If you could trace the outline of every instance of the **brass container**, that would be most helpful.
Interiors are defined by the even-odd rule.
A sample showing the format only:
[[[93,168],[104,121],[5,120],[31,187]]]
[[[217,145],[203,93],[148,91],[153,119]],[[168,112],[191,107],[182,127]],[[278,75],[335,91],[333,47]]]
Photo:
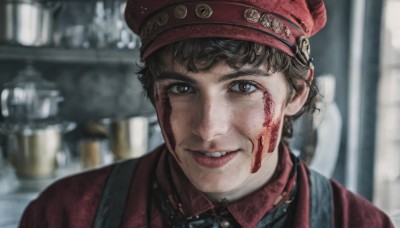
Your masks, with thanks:
[[[53,175],[57,167],[57,154],[61,149],[61,133],[58,128],[48,127],[50,128],[37,129],[33,131],[27,130],[18,132],[18,131],[9,134],[8,139],[8,154],[11,164],[14,166],[16,173],[19,177],[34,178],[48,177]]]
[[[61,122],[55,123],[45,122],[47,123],[27,124],[27,125],[11,123],[0,123],[0,133],[5,134],[7,138],[7,155],[18,177],[25,178],[46,178],[54,175],[57,167],[57,159],[59,156],[62,149],[62,138],[63,134],[72,130],[77,126],[74,122]]]
[[[90,168],[99,166],[101,163],[101,153],[100,144],[94,140],[85,140],[80,142],[80,150],[81,162],[82,168],[87,169],[85,168]]]
[[[108,144],[106,139],[96,138],[89,138],[85,139],[82,139],[79,144],[79,148],[80,154],[81,165],[83,169],[94,168],[111,163],[112,159],[111,152],[109,152],[108,148]]]
[[[149,118],[141,116],[133,116],[135,117],[119,118],[111,119],[113,118],[104,119],[86,124],[86,131],[91,135],[105,136],[109,139],[111,150],[114,157],[114,161],[122,160],[124,159],[140,157],[144,155],[148,152],[149,136]]]
[[[132,117],[124,119],[117,119],[109,120],[109,123],[107,125],[108,132],[108,136],[110,140],[111,146],[112,151],[114,155],[114,160],[118,161],[119,160],[130,158],[140,157],[147,153],[148,147],[148,133],[149,123],[148,118],[144,117]]]

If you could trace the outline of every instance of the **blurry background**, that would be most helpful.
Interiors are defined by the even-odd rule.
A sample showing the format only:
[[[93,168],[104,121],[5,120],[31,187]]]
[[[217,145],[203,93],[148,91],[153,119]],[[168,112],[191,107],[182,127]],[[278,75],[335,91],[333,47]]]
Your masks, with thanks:
[[[84,1],[62,0],[56,1],[28,0],[23,4],[13,0],[0,1],[0,88],[8,94],[2,93],[2,111],[6,105],[11,111],[0,115],[0,227],[14,227],[26,202],[56,178],[86,169],[108,164],[116,159],[140,155],[162,142],[152,106],[144,96],[136,75],[138,64],[140,41],[137,36],[128,30],[123,18],[124,0],[88,0]],[[304,117],[295,123],[296,138],[291,141],[294,151],[314,168],[326,175],[333,177],[353,191],[363,196],[391,215],[400,212],[400,84],[400,0],[325,0],[328,13],[328,25],[311,40],[317,81],[320,86],[322,95],[318,97],[320,112]],[[40,139],[44,131],[50,131],[50,135],[61,138],[60,143],[49,149],[49,144]],[[44,100],[50,100],[50,107],[59,107],[52,113],[42,117],[33,114],[49,111]],[[23,157],[23,153],[36,153],[35,157]],[[38,169],[36,165],[44,164],[49,170]],[[50,161],[43,161],[43,157],[55,157]],[[27,147],[34,147],[39,149],[25,151]],[[50,155],[43,155],[43,146]],[[69,129],[65,130],[65,123],[69,124]]]
[[[383,22],[381,29],[381,40],[379,81],[377,85],[378,89],[377,121],[375,153],[376,152],[375,160],[373,194],[373,201],[379,206],[390,213],[397,214],[396,222],[400,227],[400,199],[399,195],[400,189],[400,13],[400,1],[391,0],[385,1],[383,9],[384,14],[382,18]]]

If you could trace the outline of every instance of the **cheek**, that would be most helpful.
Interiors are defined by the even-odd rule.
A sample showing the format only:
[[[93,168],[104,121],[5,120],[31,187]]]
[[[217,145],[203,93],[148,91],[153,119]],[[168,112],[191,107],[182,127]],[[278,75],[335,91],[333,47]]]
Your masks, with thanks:
[[[172,132],[171,121],[172,109],[170,100],[167,94],[160,94],[157,90],[155,97],[155,101],[157,113],[162,132],[167,146],[177,159],[179,160],[178,156],[175,152],[175,145],[176,143],[173,131]]]
[[[280,113],[276,113],[276,111],[274,108],[274,103],[271,94],[267,91],[263,94],[264,114],[264,119],[262,132],[258,135],[256,139],[252,140],[254,146],[253,153],[253,163],[251,172],[254,173],[258,171],[261,165],[263,159],[268,153],[272,153],[276,147],[280,132],[280,126],[281,124],[280,119],[274,121],[274,116],[280,116]]]

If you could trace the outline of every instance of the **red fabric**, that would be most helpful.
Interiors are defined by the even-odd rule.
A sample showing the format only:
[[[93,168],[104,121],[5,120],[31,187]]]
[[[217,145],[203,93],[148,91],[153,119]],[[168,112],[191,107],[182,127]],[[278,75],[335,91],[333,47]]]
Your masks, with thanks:
[[[288,178],[293,165],[286,147],[283,147],[282,155],[283,155],[279,162],[277,171],[272,180],[255,194],[250,195],[228,205],[227,209],[241,226],[242,227],[254,227],[268,211],[274,208],[273,204],[278,197],[283,191],[290,192],[294,186],[295,176]],[[177,164],[173,159],[169,159],[168,165],[163,166],[163,163],[157,170],[157,177],[163,189],[170,193],[176,192],[179,198],[180,199],[174,199],[175,202],[182,204],[183,211],[186,217],[193,217],[214,208],[213,202],[211,202],[189,182]],[[172,175],[172,182],[168,182],[168,178],[165,178],[165,169]],[[281,199],[278,205],[286,201],[290,194],[288,194]],[[165,152],[165,158],[161,158],[161,160],[166,159],[167,154]]]
[[[59,228],[63,227],[82,228],[92,227],[103,186],[110,171],[110,166],[65,178],[55,183],[47,189],[34,201],[28,207],[25,211],[21,223],[21,227],[32,227],[36,228],[53,227]],[[196,213],[210,209],[214,206],[184,178],[174,161],[168,159],[167,151],[161,148],[143,158],[138,165],[126,207],[122,227],[168,227],[165,219],[159,210],[157,204],[148,194],[151,184],[151,178],[155,170],[163,188],[172,190],[173,187],[178,190],[183,207],[187,213]],[[394,227],[387,216],[366,200],[348,191],[332,180],[335,210],[335,227],[341,228],[366,227]],[[286,186],[285,179],[287,179],[287,167],[282,167],[278,172],[275,179],[253,195],[245,198],[229,205],[228,209],[243,227],[253,227],[261,215],[270,208],[270,203],[282,189],[282,185]],[[297,193],[296,210],[292,212],[291,217],[292,224],[287,227],[309,228],[309,197],[308,170],[302,162],[298,169],[299,180],[297,184]],[[288,165],[288,150],[284,149],[280,163]]]
[[[239,0],[219,1],[213,0],[191,1],[183,2],[179,0],[128,0],[125,13],[126,22],[131,29],[142,37],[142,59],[144,59],[156,50],[164,46],[183,39],[212,37],[229,38],[248,41],[252,41],[268,45],[279,49],[292,56],[296,55],[296,49],[289,46],[276,37],[285,40],[293,46],[297,46],[297,39],[301,36],[311,37],[326,25],[326,12],[324,4],[322,0],[266,0],[259,1],[251,0]],[[248,22],[244,16],[245,10],[250,8],[256,9],[261,15],[265,13],[271,15],[282,23],[284,28],[288,28],[291,32],[291,36],[286,36],[285,32],[281,33],[277,33],[270,28],[263,26],[259,22],[253,23]],[[210,6],[213,12],[209,18],[199,18],[195,12],[195,7],[200,4],[206,4]],[[174,9],[179,5],[184,5],[187,9],[187,16],[182,19],[174,18]],[[151,23],[161,13],[168,15],[165,23]]]
[[[358,195],[356,195],[345,189],[340,184],[333,180],[332,181],[332,185],[335,198],[334,200],[335,216],[335,226],[342,228],[365,227],[394,227],[394,226],[388,217],[374,207],[370,202]]]

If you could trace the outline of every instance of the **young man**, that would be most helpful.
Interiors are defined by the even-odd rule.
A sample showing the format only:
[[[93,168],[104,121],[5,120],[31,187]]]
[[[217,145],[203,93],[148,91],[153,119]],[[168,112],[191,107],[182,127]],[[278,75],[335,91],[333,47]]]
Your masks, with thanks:
[[[271,1],[267,0],[193,1],[166,0],[160,1],[128,0],[126,11],[126,20],[131,29],[142,37],[142,59],[145,64],[140,73],[140,79],[157,112],[164,138],[166,143],[148,155],[137,160],[130,160],[114,165],[69,177],[59,181],[48,188],[26,209],[20,227],[275,227],[393,227],[388,217],[367,201],[349,192],[333,180],[327,180],[307,167],[291,154],[285,139],[291,136],[291,122],[294,117],[313,108],[312,100],[317,91],[313,83],[313,67],[311,63],[309,37],[319,31],[325,24],[326,14],[323,2],[319,0],[293,0]]]

